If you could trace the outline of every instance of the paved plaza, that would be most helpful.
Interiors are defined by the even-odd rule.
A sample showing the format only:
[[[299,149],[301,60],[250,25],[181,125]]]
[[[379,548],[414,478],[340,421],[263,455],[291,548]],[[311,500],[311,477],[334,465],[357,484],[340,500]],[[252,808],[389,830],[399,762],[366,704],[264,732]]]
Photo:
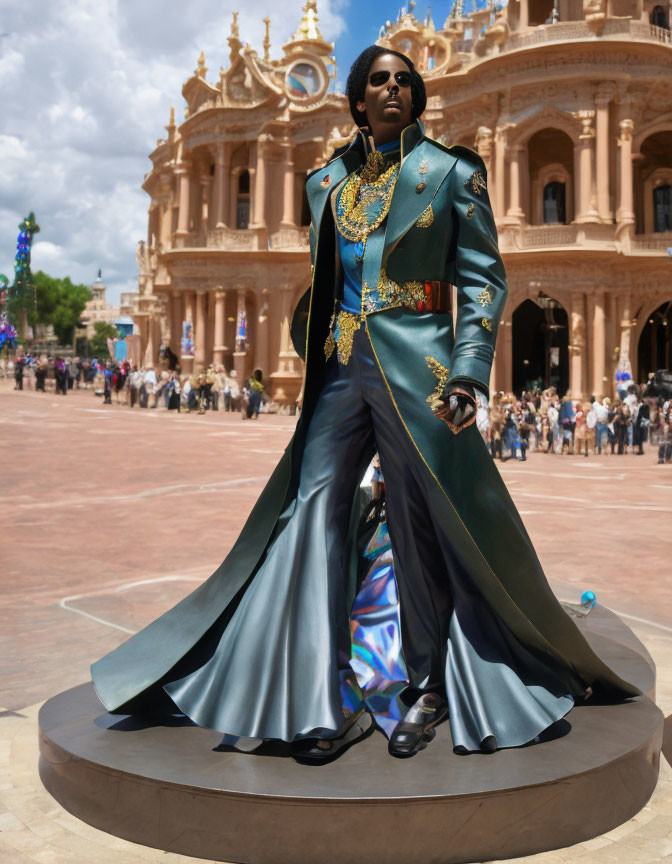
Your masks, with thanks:
[[[106,862],[184,862],[197,860],[132,844],[97,831],[68,814],[42,788],[38,775],[37,711],[46,698],[89,679],[89,665],[174,604],[215,569],[233,543],[266,480],[291,437],[295,418],[262,415],[258,421],[242,421],[239,414],[211,413],[202,416],[106,405],[90,391],[75,391],[57,399],[52,393],[15,392],[11,381],[0,381],[0,447],[3,485],[0,496],[2,542],[0,642],[0,864]],[[507,461],[501,470],[556,593],[561,599],[577,601],[583,589],[592,588],[600,601],[619,613],[647,647],[658,666],[657,700],[665,715],[672,714],[672,591],[671,566],[672,466],[658,466],[653,450],[643,455],[588,457],[532,454],[526,463]],[[520,859],[538,864],[573,862],[640,864],[672,860],[672,769],[663,759],[659,785],[648,805],[632,820],[604,836],[571,848]]]

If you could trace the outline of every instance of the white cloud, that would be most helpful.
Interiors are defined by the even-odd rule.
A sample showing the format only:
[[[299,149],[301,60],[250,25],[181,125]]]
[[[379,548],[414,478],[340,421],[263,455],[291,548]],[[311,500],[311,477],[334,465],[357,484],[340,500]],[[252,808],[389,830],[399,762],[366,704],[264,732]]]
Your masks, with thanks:
[[[228,38],[232,11],[243,6],[239,19],[241,38],[260,49],[264,33],[263,17],[271,17],[272,55],[279,56],[281,46],[297,28],[305,0],[286,0],[280,8],[275,0],[219,0],[192,0],[188,3],[164,0],[33,0],[29,3],[4,2],[0,25],[0,90],[3,110],[0,116],[0,271],[12,279],[17,225],[32,209],[42,230],[34,240],[32,267],[90,284],[101,266],[110,301],[117,303],[121,291],[135,290],[135,243],[146,234],[147,195],[141,190],[142,179],[151,166],[148,156],[168,119],[170,105],[175,105],[179,118],[183,103],[180,89],[195,67],[199,52],[204,49],[211,82],[217,79],[219,66],[228,64]],[[320,27],[326,39],[333,41],[345,27],[342,13],[350,0],[319,0]]]

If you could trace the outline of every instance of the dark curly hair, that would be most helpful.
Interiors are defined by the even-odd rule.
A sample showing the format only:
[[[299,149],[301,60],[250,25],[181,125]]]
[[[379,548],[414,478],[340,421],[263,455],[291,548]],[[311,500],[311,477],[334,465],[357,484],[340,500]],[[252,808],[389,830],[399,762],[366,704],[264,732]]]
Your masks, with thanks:
[[[415,120],[421,116],[425,109],[427,101],[425,85],[421,76],[416,70],[412,61],[405,55],[394,50],[376,45],[372,45],[367,48],[357,57],[352,66],[349,73],[346,86],[346,96],[348,97],[351,114],[357,126],[363,126],[367,125],[366,113],[357,110],[357,102],[365,100],[365,91],[371,67],[376,59],[380,56],[390,54],[398,57],[404,61],[408,67],[411,75],[412,119]]]

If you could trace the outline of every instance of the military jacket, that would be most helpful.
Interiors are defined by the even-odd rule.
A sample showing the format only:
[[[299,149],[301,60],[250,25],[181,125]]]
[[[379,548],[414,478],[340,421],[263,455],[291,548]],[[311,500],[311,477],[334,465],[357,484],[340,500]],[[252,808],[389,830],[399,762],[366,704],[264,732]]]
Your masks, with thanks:
[[[469,381],[487,393],[498,325],[507,295],[506,275],[498,249],[496,229],[488,196],[485,165],[477,154],[463,147],[448,148],[424,135],[419,122],[405,129],[401,137],[401,166],[386,221],[367,238],[362,273],[362,314],[371,316],[399,306],[418,312],[426,311],[425,283],[449,283],[458,287],[456,332],[450,348],[450,380]],[[312,173],[307,180],[307,195],[311,210],[311,252],[315,281],[321,294],[329,294],[327,305],[332,301],[329,275],[319,271],[329,266],[334,275],[333,292],[338,297],[342,275],[327,256],[319,256],[321,246],[333,247],[327,234],[334,231],[329,202],[343,180],[363,163],[371,147],[367,138],[361,131],[352,144],[324,167]]]

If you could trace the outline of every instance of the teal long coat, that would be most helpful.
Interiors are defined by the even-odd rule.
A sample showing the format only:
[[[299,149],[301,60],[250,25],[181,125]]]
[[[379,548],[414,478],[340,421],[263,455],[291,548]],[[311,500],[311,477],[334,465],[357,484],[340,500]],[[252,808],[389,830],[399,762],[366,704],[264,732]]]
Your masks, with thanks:
[[[447,148],[425,137],[418,123],[402,134],[402,162],[387,221],[367,239],[362,281],[375,288],[382,267],[397,284],[412,280],[450,282],[458,287],[457,325],[454,334],[452,315],[421,311],[403,306],[377,309],[366,316],[366,329],[393,407],[413,444],[416,457],[433,478],[430,506],[448,528],[456,551],[484,599],[521,643],[559,667],[577,697],[589,686],[608,697],[620,699],[640,693],[599,659],[552,593],[525,528],[475,425],[455,434],[433,414],[427,399],[446,380],[472,383],[487,393],[498,323],[506,298],[506,279],[487,193],[485,167],[478,156],[465,148]],[[311,239],[313,282],[291,329],[298,349],[305,357],[304,403],[294,437],[255,506],[233,549],[212,576],[179,604],[91,667],[93,680],[100,699],[110,711],[131,711],[156,706],[163,696],[161,685],[202,664],[203,636],[225,626],[275,531],[280,514],[296,493],[306,432],[321,389],[325,366],[324,345],[340,281],[331,198],[340,181],[362,164],[369,143],[360,134],[351,146],[307,179],[307,192],[312,214]],[[442,367],[447,372],[439,382],[435,370]],[[434,219],[419,219],[430,207]]]

